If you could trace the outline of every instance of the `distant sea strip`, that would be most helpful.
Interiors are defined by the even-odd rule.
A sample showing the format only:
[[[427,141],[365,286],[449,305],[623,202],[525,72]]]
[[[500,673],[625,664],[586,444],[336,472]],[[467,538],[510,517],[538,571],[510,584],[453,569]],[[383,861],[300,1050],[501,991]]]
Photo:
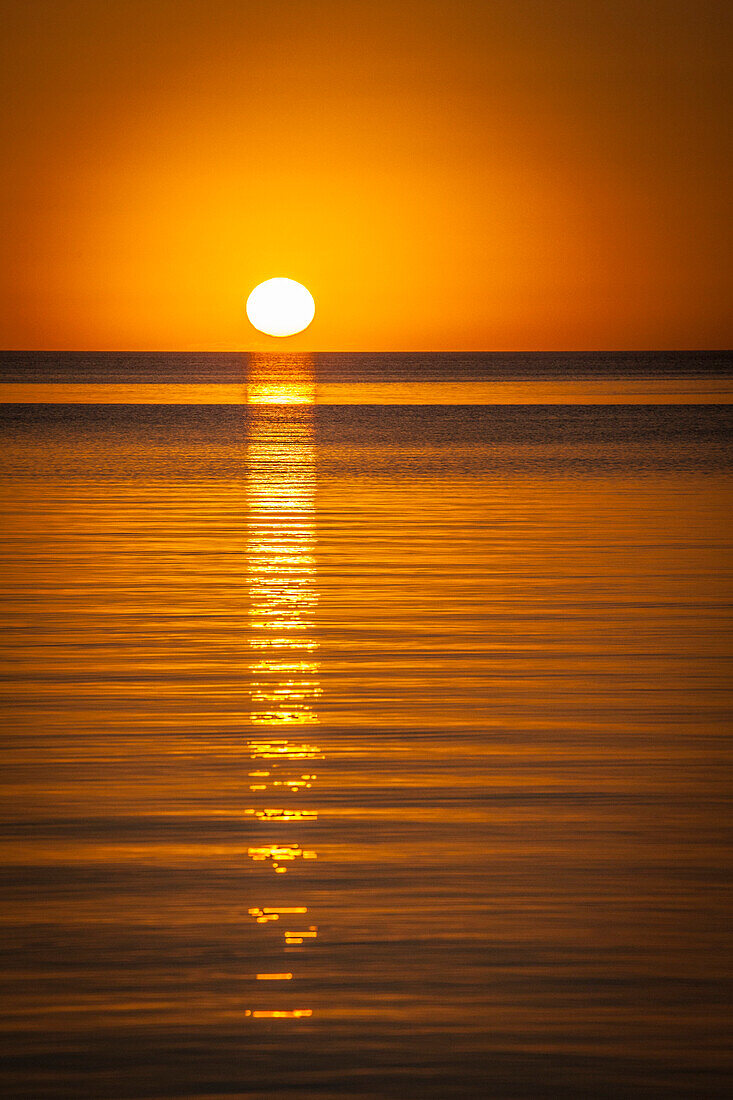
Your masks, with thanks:
[[[379,405],[597,405],[733,404],[733,380],[726,378],[617,378],[587,379],[521,379],[481,381],[327,382],[310,386],[292,385],[282,378],[276,385],[262,386],[240,383],[111,383],[11,382],[0,383],[0,403],[15,404],[218,405],[263,404]]]

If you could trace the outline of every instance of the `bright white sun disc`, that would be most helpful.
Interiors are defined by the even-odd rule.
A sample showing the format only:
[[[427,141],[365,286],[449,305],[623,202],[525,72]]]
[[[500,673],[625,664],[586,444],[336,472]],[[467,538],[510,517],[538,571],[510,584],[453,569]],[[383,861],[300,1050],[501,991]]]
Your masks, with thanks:
[[[312,296],[305,286],[289,278],[277,277],[265,281],[255,287],[247,299],[246,308],[247,316],[254,327],[265,334],[278,337],[286,337],[302,331],[312,322],[315,312],[315,304]]]

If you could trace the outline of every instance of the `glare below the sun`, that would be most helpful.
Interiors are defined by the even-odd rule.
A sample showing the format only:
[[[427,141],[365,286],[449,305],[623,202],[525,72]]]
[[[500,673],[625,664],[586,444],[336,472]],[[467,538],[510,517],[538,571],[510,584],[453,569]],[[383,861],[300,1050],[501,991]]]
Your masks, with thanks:
[[[249,296],[246,305],[247,316],[254,327],[265,334],[277,337],[286,337],[302,331],[312,322],[315,312],[314,299],[306,287],[294,280],[283,277],[276,277],[265,281],[255,287]]]

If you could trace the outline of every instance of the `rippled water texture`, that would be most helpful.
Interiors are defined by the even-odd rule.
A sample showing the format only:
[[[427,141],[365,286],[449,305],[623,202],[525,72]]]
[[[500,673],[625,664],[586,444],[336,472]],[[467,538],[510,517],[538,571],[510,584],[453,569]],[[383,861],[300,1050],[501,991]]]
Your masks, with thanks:
[[[33,403],[33,384],[122,384],[107,358],[91,359],[5,366],[4,382],[27,391],[0,409],[3,449],[4,830],[0,853],[4,890],[3,1096],[25,1098],[484,1098],[714,1097],[725,1094],[729,851],[730,409],[709,396],[731,392],[719,371],[649,361],[563,373],[555,360],[500,368],[525,394],[518,404],[462,403],[458,389],[408,404],[411,385],[502,385],[502,374],[473,359],[434,357],[419,377],[409,356],[316,360],[252,358],[239,382],[229,357],[207,357],[204,371],[161,370],[161,383],[240,387],[234,404],[183,404]],[[402,386],[395,403],[381,404],[361,386]],[[321,385],[344,386],[352,403],[327,403]],[[662,405],[639,380],[675,386]],[[652,403],[612,401],[631,387]],[[546,403],[531,403],[534,368]],[[157,384],[141,367],[131,382]]]

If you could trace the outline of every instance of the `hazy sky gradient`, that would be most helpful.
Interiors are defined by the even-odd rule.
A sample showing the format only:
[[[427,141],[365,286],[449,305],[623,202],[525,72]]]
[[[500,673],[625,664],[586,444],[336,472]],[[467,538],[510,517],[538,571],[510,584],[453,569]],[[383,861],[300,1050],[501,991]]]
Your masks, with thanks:
[[[271,348],[324,350],[700,348],[731,346],[730,286],[724,280],[730,256],[729,3],[646,0],[370,0],[63,0],[2,3],[3,286],[0,343],[4,348],[214,350]],[[243,305],[254,284],[278,274],[304,281],[316,298],[317,316],[308,332],[282,342],[254,333]]]

